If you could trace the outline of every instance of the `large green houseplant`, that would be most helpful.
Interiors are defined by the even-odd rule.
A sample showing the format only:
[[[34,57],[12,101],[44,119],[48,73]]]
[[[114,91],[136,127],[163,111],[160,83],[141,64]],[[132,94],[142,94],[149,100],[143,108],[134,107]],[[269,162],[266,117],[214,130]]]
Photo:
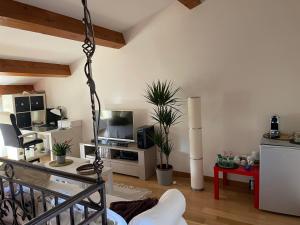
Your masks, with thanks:
[[[156,170],[158,182],[163,185],[168,185],[172,184],[173,180],[173,167],[169,163],[169,158],[173,148],[173,145],[169,137],[170,129],[173,126],[177,123],[182,114],[178,108],[179,106],[179,99],[175,96],[180,90],[180,88],[175,88],[172,82],[168,81],[157,81],[147,85],[146,93],[145,97],[148,103],[152,104],[154,106],[153,110],[152,117],[157,124],[153,138],[154,142],[158,149],[160,154],[160,162]],[[166,163],[164,163],[164,158],[165,160]]]

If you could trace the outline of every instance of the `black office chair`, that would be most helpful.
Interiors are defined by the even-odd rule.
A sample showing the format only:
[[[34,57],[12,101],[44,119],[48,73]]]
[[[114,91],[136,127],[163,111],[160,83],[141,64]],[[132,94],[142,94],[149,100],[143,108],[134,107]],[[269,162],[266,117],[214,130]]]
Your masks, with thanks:
[[[42,139],[37,138],[37,133],[33,132],[22,134],[16,123],[16,119],[15,115],[10,113],[4,112],[0,112],[0,130],[2,134],[4,145],[16,148],[20,148],[24,149],[24,160],[26,160],[30,162],[40,161],[39,157],[34,157],[27,160],[26,157],[26,150],[28,150],[32,148],[34,149],[37,144],[43,143]],[[34,139],[27,142],[23,142],[25,137],[29,137],[34,135]]]

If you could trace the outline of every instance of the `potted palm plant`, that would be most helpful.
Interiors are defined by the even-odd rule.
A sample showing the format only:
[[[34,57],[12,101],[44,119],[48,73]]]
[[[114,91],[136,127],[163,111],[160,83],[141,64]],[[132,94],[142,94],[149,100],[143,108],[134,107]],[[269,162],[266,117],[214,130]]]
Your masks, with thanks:
[[[180,90],[180,88],[174,88],[173,83],[169,81],[162,81],[164,82],[159,81],[147,85],[146,93],[145,97],[148,103],[152,104],[154,106],[152,115],[152,119],[157,123],[153,140],[160,154],[160,162],[156,170],[157,178],[159,184],[164,185],[168,185],[172,184],[173,180],[173,167],[169,164],[169,160],[170,154],[173,149],[173,145],[171,141],[169,136],[170,128],[178,123],[178,119],[180,118],[182,114],[178,108],[179,106],[179,99],[175,96]]]
[[[59,164],[65,164],[66,154],[72,151],[70,151],[71,147],[71,140],[68,140],[61,143],[57,143],[55,140],[54,146],[53,144],[52,151],[53,153],[56,158],[56,162]]]

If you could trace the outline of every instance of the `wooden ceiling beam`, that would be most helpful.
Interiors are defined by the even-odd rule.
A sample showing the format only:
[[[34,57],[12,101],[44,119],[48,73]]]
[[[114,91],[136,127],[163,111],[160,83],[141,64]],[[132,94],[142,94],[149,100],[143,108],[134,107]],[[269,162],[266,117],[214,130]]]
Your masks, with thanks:
[[[0,0],[0,25],[29,31],[34,32],[45,34],[57,37],[79,41],[84,41],[84,27],[82,21],[69,17],[32,6],[11,0]],[[114,48],[122,48],[125,44],[125,40],[122,33],[111,30],[98,26],[94,26],[95,40],[97,45]]]
[[[202,1],[200,0],[177,0],[180,2],[187,7],[187,8],[192,9],[201,4]]]
[[[27,91],[29,92],[34,90],[34,89],[33,85],[0,85],[0,95],[9,94],[16,94],[24,92],[22,91]]]
[[[4,59],[0,59],[0,75],[9,76],[17,76],[38,77],[66,77],[71,75],[70,67],[67,65],[55,64],[36,62],[27,61],[23,61]]]

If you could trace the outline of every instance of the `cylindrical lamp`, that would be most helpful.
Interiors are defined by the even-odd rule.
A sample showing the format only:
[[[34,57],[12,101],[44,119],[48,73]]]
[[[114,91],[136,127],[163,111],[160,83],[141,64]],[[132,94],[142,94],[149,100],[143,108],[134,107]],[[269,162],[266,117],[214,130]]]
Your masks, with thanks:
[[[189,97],[188,100],[188,106],[189,134],[190,154],[191,182],[191,186],[193,190],[199,191],[204,189],[203,166],[203,160],[202,139],[202,135],[201,112],[201,97]]]

